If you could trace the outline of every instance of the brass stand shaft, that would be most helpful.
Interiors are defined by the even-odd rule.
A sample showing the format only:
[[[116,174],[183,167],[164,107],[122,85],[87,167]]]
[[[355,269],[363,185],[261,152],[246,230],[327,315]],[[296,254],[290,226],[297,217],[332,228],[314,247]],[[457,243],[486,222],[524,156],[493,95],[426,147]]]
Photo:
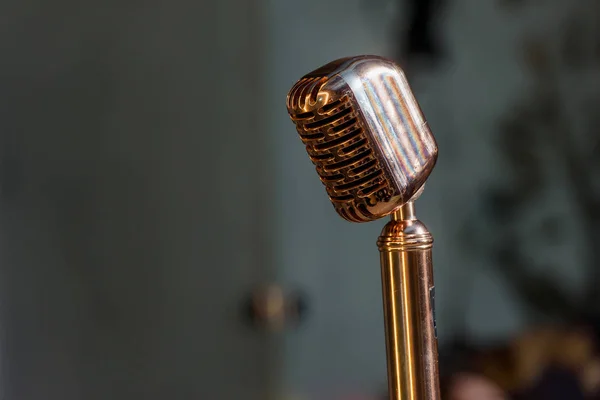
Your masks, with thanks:
[[[389,396],[390,400],[440,400],[437,337],[435,323],[433,274],[432,265],[432,249],[433,239],[426,227],[415,217],[412,201],[401,208],[385,226],[378,240],[381,262],[387,360]]]

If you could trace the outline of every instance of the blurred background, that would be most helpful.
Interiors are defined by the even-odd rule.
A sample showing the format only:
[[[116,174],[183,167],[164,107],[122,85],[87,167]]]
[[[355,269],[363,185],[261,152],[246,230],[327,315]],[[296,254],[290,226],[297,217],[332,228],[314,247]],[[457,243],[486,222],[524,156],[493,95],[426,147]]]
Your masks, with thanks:
[[[439,144],[439,162],[416,208],[433,234],[437,314],[444,399],[594,399],[600,382],[600,359],[595,349],[600,328],[600,3],[594,0],[334,0],[106,1],[102,2],[5,0],[0,7],[0,397],[7,400],[70,399],[240,399],[257,400],[385,399],[386,369],[378,252],[374,243],[384,223],[350,224],[337,217],[284,109],[287,90],[304,74],[338,57],[374,53],[394,59],[403,66]]]

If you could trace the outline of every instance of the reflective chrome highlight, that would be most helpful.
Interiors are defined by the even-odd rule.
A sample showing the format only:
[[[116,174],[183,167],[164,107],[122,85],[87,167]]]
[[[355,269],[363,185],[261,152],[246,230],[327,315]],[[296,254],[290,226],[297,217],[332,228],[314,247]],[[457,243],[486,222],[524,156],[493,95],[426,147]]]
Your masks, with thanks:
[[[347,220],[355,222],[367,222],[391,214],[412,198],[423,185],[437,161],[437,145],[402,70],[393,62],[377,56],[358,56],[334,61],[306,75],[291,88],[287,100],[288,112],[296,125],[297,130],[337,212]]]

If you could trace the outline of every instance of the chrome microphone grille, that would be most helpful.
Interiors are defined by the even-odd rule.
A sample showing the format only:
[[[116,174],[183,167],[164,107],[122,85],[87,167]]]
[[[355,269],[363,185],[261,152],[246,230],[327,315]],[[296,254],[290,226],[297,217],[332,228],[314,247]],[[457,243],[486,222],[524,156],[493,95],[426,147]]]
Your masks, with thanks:
[[[432,168],[437,155],[437,148],[414,98],[406,93],[407,87],[399,70],[388,61],[377,57],[362,56],[335,61],[305,76],[294,85],[288,94],[287,103],[288,112],[297,130],[337,212],[346,220],[354,222],[367,222],[389,214],[406,202],[420,189]]]

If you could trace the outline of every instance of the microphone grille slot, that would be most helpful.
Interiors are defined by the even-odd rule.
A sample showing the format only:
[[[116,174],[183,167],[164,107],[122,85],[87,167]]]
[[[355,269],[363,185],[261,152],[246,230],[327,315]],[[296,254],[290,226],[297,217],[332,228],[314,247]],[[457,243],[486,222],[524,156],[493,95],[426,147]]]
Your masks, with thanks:
[[[386,171],[382,166],[373,149],[359,113],[353,106],[353,101],[349,94],[336,98],[330,98],[327,103],[309,111],[302,106],[317,96],[318,90],[323,84],[321,79],[314,78],[306,78],[295,85],[291,92],[288,107],[292,119],[323,184],[337,212],[345,219],[355,222],[364,222],[372,220],[374,216],[367,210],[379,202],[388,202],[395,192],[386,175]]]

